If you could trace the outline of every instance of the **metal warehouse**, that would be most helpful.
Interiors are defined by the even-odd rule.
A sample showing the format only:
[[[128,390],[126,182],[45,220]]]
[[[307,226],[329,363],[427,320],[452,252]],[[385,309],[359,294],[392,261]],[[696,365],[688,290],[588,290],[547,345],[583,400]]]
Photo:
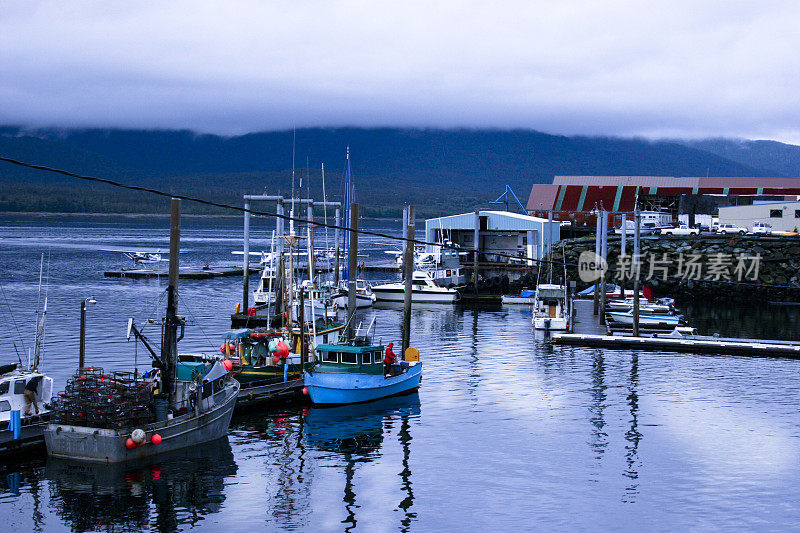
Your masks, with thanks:
[[[669,212],[676,218],[679,213],[700,214],[716,214],[719,206],[733,204],[752,204],[754,198],[778,200],[784,200],[786,196],[800,195],[800,178],[750,177],[669,177],[647,176],[555,176],[552,184],[533,184],[526,210],[531,215],[543,217],[552,210],[554,219],[585,223],[594,217],[586,215],[599,207],[614,213],[632,213],[637,205],[642,210]]]
[[[560,223],[556,221],[548,222],[548,219],[501,211],[481,211],[430,219],[426,220],[426,241],[431,242],[442,242],[449,241],[465,248],[475,248],[476,238],[481,262],[509,263],[508,255],[521,258],[526,257],[540,259],[552,243],[560,239]],[[433,251],[430,245],[428,251]]]

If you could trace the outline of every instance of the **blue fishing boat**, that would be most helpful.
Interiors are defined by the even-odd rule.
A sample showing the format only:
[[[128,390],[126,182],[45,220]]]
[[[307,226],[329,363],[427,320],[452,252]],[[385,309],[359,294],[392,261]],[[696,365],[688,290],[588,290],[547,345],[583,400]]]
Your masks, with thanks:
[[[409,348],[405,355],[405,359],[391,365],[384,365],[384,345],[372,344],[362,337],[357,337],[348,344],[321,344],[316,347],[318,362],[310,369],[305,372],[305,387],[313,404],[326,406],[362,403],[412,392],[418,389],[421,378],[422,365],[419,359],[419,352],[414,348]]]

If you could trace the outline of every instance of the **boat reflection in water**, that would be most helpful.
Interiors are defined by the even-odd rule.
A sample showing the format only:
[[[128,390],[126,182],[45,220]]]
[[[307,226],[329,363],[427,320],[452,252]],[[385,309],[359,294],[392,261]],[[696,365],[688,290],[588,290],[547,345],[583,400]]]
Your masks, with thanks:
[[[205,516],[220,511],[224,498],[224,480],[236,474],[237,468],[228,439],[224,437],[213,442],[168,453],[144,461],[105,465],[85,463],[50,457],[47,461],[45,471],[57,512],[61,519],[70,524],[73,531],[158,529],[164,531],[195,525]]]
[[[368,403],[329,408],[311,408],[305,417],[304,434],[305,440],[310,447],[318,450],[342,454],[345,464],[345,482],[342,500],[345,506],[345,531],[354,530],[357,520],[355,512],[359,506],[353,482],[357,464],[370,462],[375,459],[384,441],[395,433],[402,448],[402,468],[398,475],[401,479],[401,490],[403,497],[397,506],[404,513],[400,525],[400,531],[407,531],[417,515],[411,511],[414,499],[411,477],[410,458],[410,444],[412,439],[410,431],[410,419],[418,417],[420,413],[420,400],[417,392],[407,395],[383,399]]]

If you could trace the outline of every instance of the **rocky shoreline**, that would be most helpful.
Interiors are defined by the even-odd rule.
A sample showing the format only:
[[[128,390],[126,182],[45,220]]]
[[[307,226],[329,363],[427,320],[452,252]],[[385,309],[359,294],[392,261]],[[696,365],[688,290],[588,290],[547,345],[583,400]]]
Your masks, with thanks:
[[[800,237],[728,236],[703,235],[682,237],[663,236],[641,239],[641,264],[640,279],[658,295],[669,295],[683,300],[701,297],[705,298],[746,300],[751,299],[787,302],[800,302]],[[562,262],[566,259],[568,280],[579,280],[578,265],[582,252],[595,250],[594,236],[560,241],[554,245],[552,257],[554,264],[553,279],[561,282],[563,278]],[[620,257],[620,235],[608,235],[608,268],[606,280],[631,289],[634,270],[632,263],[633,243],[630,236],[626,244],[626,256]],[[512,292],[524,286],[536,286],[537,269],[533,268],[512,285]],[[591,283],[578,281],[578,291]]]

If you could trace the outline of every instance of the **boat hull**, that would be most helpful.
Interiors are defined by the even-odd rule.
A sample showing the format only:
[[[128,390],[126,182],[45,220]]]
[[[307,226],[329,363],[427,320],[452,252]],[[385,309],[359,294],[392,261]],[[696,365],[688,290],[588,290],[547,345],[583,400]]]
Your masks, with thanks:
[[[542,330],[546,330],[565,331],[568,329],[567,324],[567,318],[539,317],[534,317],[532,321],[535,329]]]
[[[663,315],[665,316],[649,315],[640,315],[639,320],[639,326],[662,327],[677,327],[681,322],[677,316]],[[608,314],[614,321],[621,324],[632,325],[633,323],[633,315],[626,313],[619,313],[613,312]]]
[[[369,296],[360,294],[356,294],[356,308],[364,308],[372,306],[375,300],[375,296]],[[340,308],[346,308],[348,304],[348,299],[349,297],[347,293],[342,294],[340,293],[332,298],[333,303]]]
[[[536,299],[534,296],[526,297],[521,296],[517,296],[503,295],[501,299],[502,303],[505,304],[531,305],[535,303]]]
[[[146,443],[130,450],[126,447],[125,442],[134,428],[127,428],[120,430],[106,429],[50,423],[43,431],[48,455],[71,460],[99,463],[116,463],[137,460],[219,439],[226,435],[236,402],[239,390],[239,383],[232,379],[230,384],[217,394],[225,396],[215,399],[215,407],[197,416],[190,414],[183,415],[167,421],[150,424],[142,427],[147,435]],[[150,437],[156,433],[162,436],[162,442],[158,445],[151,444]]]
[[[418,389],[421,379],[422,363],[417,363],[401,375],[386,378],[381,374],[365,374],[314,372],[305,374],[305,386],[308,391],[311,401],[316,405],[329,406],[369,402],[383,398],[409,393]]]
[[[412,303],[454,303],[458,297],[458,292],[449,290],[438,292],[433,292],[412,290]],[[399,302],[403,302],[405,297],[403,289],[382,289],[379,287],[373,287],[373,291],[378,301]]]

